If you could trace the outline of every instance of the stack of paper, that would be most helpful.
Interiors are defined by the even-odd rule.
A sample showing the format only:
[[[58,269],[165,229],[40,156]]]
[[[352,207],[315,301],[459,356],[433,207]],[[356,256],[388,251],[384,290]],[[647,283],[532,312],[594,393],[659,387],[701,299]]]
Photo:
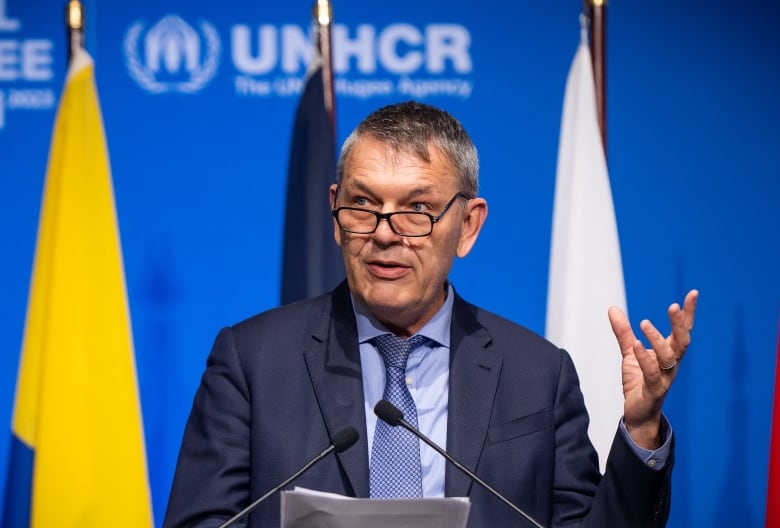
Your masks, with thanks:
[[[286,491],[281,493],[281,528],[364,528],[368,526],[374,528],[466,528],[470,506],[468,498],[377,499],[363,499],[346,497],[342,495],[322,492],[297,487],[292,491]]]

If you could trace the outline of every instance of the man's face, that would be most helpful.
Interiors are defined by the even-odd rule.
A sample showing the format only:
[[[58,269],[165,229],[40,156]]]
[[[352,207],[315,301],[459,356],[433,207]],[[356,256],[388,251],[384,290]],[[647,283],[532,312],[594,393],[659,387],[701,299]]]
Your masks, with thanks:
[[[484,199],[476,198],[471,200],[458,199],[435,226],[431,235],[424,237],[405,237],[395,234],[386,220],[382,220],[374,233],[358,235],[341,231],[334,220],[336,242],[342,247],[347,278],[352,294],[377,318],[399,335],[413,335],[433,316],[443,303],[446,294],[444,286],[455,256],[463,257],[469,252],[486,217],[487,207]],[[331,202],[336,199],[335,207],[358,207],[382,212],[407,211],[422,211],[438,217],[452,197],[461,190],[455,168],[437,148],[429,147],[431,162],[426,162],[409,152],[395,152],[392,147],[372,138],[363,138],[355,144],[345,163],[343,178],[336,195],[336,186],[331,186]]]

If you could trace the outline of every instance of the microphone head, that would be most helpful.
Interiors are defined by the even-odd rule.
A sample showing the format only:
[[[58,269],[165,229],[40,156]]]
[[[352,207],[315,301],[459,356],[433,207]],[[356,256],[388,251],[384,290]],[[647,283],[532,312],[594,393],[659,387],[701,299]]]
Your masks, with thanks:
[[[352,446],[359,438],[359,434],[354,427],[350,426],[339,431],[332,436],[332,443],[334,446],[336,451],[340,453]]]
[[[392,426],[396,426],[400,424],[404,417],[404,415],[402,411],[388,401],[383,399],[377,403],[374,409],[375,414],[381,419]]]

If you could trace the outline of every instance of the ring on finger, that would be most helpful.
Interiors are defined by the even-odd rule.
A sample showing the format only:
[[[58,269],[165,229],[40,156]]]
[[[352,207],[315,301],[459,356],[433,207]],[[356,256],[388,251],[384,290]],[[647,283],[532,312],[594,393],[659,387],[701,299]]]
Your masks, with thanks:
[[[677,360],[674,360],[671,364],[664,366],[660,366],[659,364],[659,368],[662,370],[667,371],[674,369],[677,365]]]

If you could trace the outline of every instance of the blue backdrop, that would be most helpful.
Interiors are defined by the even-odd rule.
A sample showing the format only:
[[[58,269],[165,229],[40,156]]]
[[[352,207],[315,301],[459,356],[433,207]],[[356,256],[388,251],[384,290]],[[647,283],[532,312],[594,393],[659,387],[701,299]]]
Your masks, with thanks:
[[[671,527],[763,525],[772,392],[779,310],[780,86],[780,3],[775,1],[707,2],[660,0],[651,4],[612,2],[608,9],[608,93],[609,165],[621,239],[630,316],[664,322],[666,307],[694,286],[702,291],[694,341],[666,407],[679,441]],[[87,46],[94,58],[115,187],[132,317],[155,515],[161,523],[183,427],[211,343],[219,328],[278,304],[287,160],[292,122],[305,68],[310,2],[146,0],[118,2],[87,1]],[[580,0],[553,2],[406,0],[372,5],[356,0],[335,0],[338,142],[370,111],[389,102],[415,97],[447,108],[463,121],[479,148],[482,164],[482,193],[491,205],[489,219],[474,252],[454,267],[453,281],[463,296],[543,333],[557,143],[565,79],[578,41]],[[64,81],[66,51],[61,0],[0,0],[0,424],[10,424],[40,201],[55,107]],[[182,49],[192,49],[194,61],[154,48],[173,34]],[[0,433],[0,497],[4,486],[8,436]]]

